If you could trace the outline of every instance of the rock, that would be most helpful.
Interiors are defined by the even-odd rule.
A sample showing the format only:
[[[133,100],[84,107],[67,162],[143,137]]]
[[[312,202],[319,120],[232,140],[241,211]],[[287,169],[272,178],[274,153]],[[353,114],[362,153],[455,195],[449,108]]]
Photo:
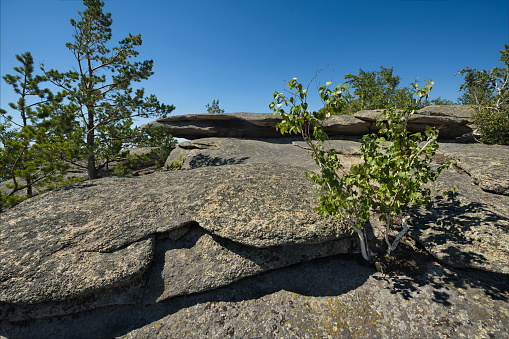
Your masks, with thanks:
[[[460,118],[452,116],[439,115],[423,114],[417,113],[410,116],[408,120],[407,129],[411,132],[421,132],[425,131],[427,126],[435,128],[439,131],[439,138],[444,139],[453,139],[462,137],[464,135],[472,132],[472,128],[468,126],[470,124],[470,120],[464,118]],[[371,132],[375,132],[379,129],[376,126],[375,122],[382,114],[384,110],[363,110],[354,114],[354,117],[363,120],[372,122],[370,130]]]
[[[164,302],[152,303],[142,298],[133,302],[101,307],[78,314],[69,314],[47,319],[43,318],[20,322],[0,321],[0,334],[10,338],[96,338],[100,337],[145,338],[202,338],[249,337],[272,338],[340,337],[377,338],[393,337],[433,338],[438,335],[446,337],[482,337],[505,338],[509,322],[507,277],[503,275],[471,274],[463,270],[444,267],[436,263],[428,263],[423,273],[412,276],[405,275],[387,276],[361,265],[354,259],[334,256],[271,271],[207,292],[179,297]]]
[[[140,177],[110,177],[64,187],[28,200],[0,215],[0,337],[11,338],[173,338],[276,337],[280,338],[333,337],[407,337],[418,338],[449,337],[506,337],[509,324],[509,197],[505,192],[507,148],[475,144],[464,145],[442,142],[436,162],[452,156],[459,159],[457,168],[446,171],[432,187],[435,198],[432,205],[412,212],[410,238],[405,237],[394,253],[392,264],[390,275],[380,273],[359,258],[356,238],[343,219],[322,219],[312,210],[316,203],[317,187],[304,175],[304,171],[317,169],[304,142],[294,138],[268,138],[252,139],[211,137],[181,143],[168,159],[185,158],[184,170],[155,173]],[[330,144],[346,167],[360,161],[358,138],[332,139]],[[453,185],[457,186],[456,193],[445,197],[442,193]]]
[[[357,118],[351,115],[333,115],[324,121],[323,125],[324,129],[329,136],[348,135],[352,135],[361,136],[368,133],[371,125],[370,123]]]
[[[177,116],[173,116],[158,119],[154,122],[141,126],[141,129],[148,125],[163,126],[175,137],[194,139],[206,137],[225,137],[248,138],[268,138],[280,136],[280,132],[276,131],[275,126],[280,120],[278,117],[271,113],[225,113],[223,114],[192,114]]]
[[[0,237],[0,301],[8,303],[35,303],[72,298],[131,284],[143,274],[152,260],[155,237],[195,222],[213,234],[248,246],[265,247],[304,244],[317,244],[352,236],[352,231],[341,219],[323,219],[313,212],[317,192],[315,187],[299,168],[265,164],[246,164],[233,166],[210,167],[193,170],[161,173],[135,178],[111,177],[69,186],[35,197],[0,215],[1,232]],[[350,252],[350,244],[341,251]]]
[[[469,267],[497,273],[509,274],[509,196],[490,194],[473,185],[468,177],[454,170],[444,171],[433,186],[433,193],[437,195],[431,207],[419,209],[413,216],[411,234],[416,239],[434,256],[444,262],[455,267]],[[445,196],[441,192],[450,190],[453,185],[457,186],[456,192]]]
[[[212,235],[197,227],[186,237],[196,240],[191,248],[176,248],[165,253],[164,267],[161,272],[161,277],[164,282],[164,291],[156,296],[158,302],[169,298],[201,292],[228,285],[243,278],[259,274],[268,271],[317,258],[334,255],[340,253],[351,253],[359,251],[356,245],[356,239],[349,237],[312,245],[277,246],[262,249],[243,245],[230,240]]]
[[[489,290],[478,279],[461,279],[457,272],[438,266],[431,266],[426,273],[418,277],[398,276],[383,276],[353,262],[345,260],[323,259],[261,276],[235,286],[237,291],[254,291],[239,296],[231,289],[216,291],[222,297],[190,305],[121,336],[126,339],[143,338],[178,338],[199,337],[224,338],[228,337],[291,338],[434,338],[438,335],[446,337],[483,337],[504,338],[509,320],[506,292],[497,288]]]
[[[229,113],[227,114],[192,114],[162,118],[141,127],[151,125],[164,126],[174,136],[193,140],[200,138],[213,137],[236,138],[278,138],[283,136],[276,130],[276,124],[282,120],[272,113]],[[408,126],[411,132],[424,131],[427,126],[439,128],[441,138],[453,139],[473,131],[468,125],[471,120],[460,116],[469,114],[460,112],[470,112],[466,109],[462,110],[461,105],[457,105],[453,108],[443,108],[440,115],[435,108],[430,108],[412,116]],[[324,122],[324,129],[329,136],[350,135],[362,136],[377,130],[375,123],[377,116],[381,114],[384,110],[374,110],[372,111],[361,111],[353,115],[346,115],[332,116]]]
[[[185,158],[183,168],[187,169],[208,166],[230,165],[248,163],[260,163],[279,164],[283,166],[288,165],[299,167],[309,170],[317,170],[317,166],[312,158],[305,142],[295,138],[265,139],[252,140],[248,139],[220,138],[205,138],[196,140],[179,143],[176,148],[170,155],[166,163],[166,167],[180,158]],[[346,166],[359,162],[360,158],[353,156],[359,154],[360,143],[355,140],[343,140],[331,139],[327,146],[333,148],[346,155],[341,162]]]
[[[440,143],[440,152],[447,156],[457,159],[457,166],[466,172],[470,175],[474,183],[478,184],[483,190],[498,194],[509,195],[509,161],[509,146],[505,145],[464,144],[450,143]]]
[[[466,119],[470,121],[472,120],[473,115],[475,111],[473,107],[468,105],[431,105],[423,108],[417,111],[417,113],[422,115],[441,116],[448,116],[462,119]]]

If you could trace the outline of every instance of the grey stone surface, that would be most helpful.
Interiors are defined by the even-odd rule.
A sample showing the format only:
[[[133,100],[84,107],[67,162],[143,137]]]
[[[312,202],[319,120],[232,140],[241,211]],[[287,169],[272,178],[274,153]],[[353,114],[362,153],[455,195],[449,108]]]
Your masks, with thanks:
[[[459,167],[470,175],[474,183],[478,184],[483,190],[498,194],[509,195],[509,146],[505,145],[464,144],[444,142],[440,144],[440,151],[447,156],[457,159],[457,166]]]
[[[164,290],[157,293],[156,302],[170,298],[201,292],[228,285],[243,278],[256,275],[267,271],[318,258],[341,253],[349,253],[358,252],[356,237],[348,237],[312,245],[296,245],[278,246],[262,249],[239,244],[229,240],[212,235],[198,228],[193,228],[187,238],[196,240],[191,248],[177,248],[164,252],[164,266],[161,272],[161,277],[164,282]]]
[[[472,106],[464,105],[430,105],[432,106],[427,106],[417,111],[418,114],[426,115],[439,116],[449,116],[464,119],[468,119],[470,122],[475,111]]]
[[[370,338],[428,338],[443,337],[506,338],[509,324],[509,300],[507,276],[480,273],[445,267],[429,261],[422,274],[387,276],[361,265],[356,260],[334,256],[268,272],[207,292],[179,297],[156,303],[141,299],[133,303],[107,306],[78,314],[65,315],[48,319],[43,318],[20,322],[0,321],[0,334],[8,338],[110,338],[114,337],[133,338],[307,338],[347,337]]]
[[[148,124],[152,125],[163,126],[174,136],[193,140],[194,139],[210,137],[257,138],[277,138],[282,136],[274,127],[281,120],[277,115],[270,113],[225,113],[223,114],[192,114],[162,118]],[[462,109],[460,105],[456,105],[453,109],[443,106],[439,109],[431,106],[422,109],[422,114],[416,114],[411,117],[408,127],[412,132],[425,130],[428,125],[439,129],[441,138],[456,138],[471,132],[469,116],[469,107]],[[375,110],[371,111],[361,111],[353,115],[332,116],[324,122],[324,129],[330,136],[347,135],[354,135],[359,136],[378,130],[374,122],[376,118],[384,110]]]
[[[411,235],[416,239],[434,256],[447,264],[457,267],[467,267],[505,274],[509,274],[509,196],[496,195],[485,192],[471,182],[469,177],[454,170],[446,170],[433,185],[433,193],[437,195],[431,207],[421,208],[413,215]],[[440,193],[451,189],[452,185],[458,186],[455,193],[447,195]]]
[[[460,338],[507,338],[507,327],[509,323],[509,312],[506,293],[496,288],[488,288],[475,280],[462,281],[455,272],[439,266],[431,266],[426,274],[419,278],[404,276],[394,277],[369,274],[369,271],[350,262],[325,263],[314,269],[303,263],[293,278],[257,298],[243,298],[237,301],[211,301],[190,306],[121,336],[126,339],[151,337],[162,338],[350,338],[435,338],[443,337]]]
[[[285,165],[289,165],[297,167],[301,167],[307,170],[317,170],[316,165],[307,147],[306,143],[299,138],[263,139],[254,140],[250,139],[220,138],[205,138],[196,140],[179,143],[176,148],[170,155],[166,163],[168,165],[181,157],[185,159],[183,167],[187,169],[208,166],[232,165],[246,163],[265,163]],[[356,139],[349,140],[341,139],[342,140],[331,139],[327,146],[335,149],[342,154],[347,156],[352,155],[358,155],[360,144]],[[358,161],[353,157],[345,157],[342,162],[347,166]]]
[[[203,114],[192,114],[162,118],[148,124],[147,125],[165,126],[174,137],[180,137],[188,139],[194,139],[206,137],[235,137],[252,138],[277,137],[281,134],[275,130],[275,126],[280,120],[276,115],[269,113],[241,113]]]
[[[316,187],[302,172],[316,168],[306,149],[306,144],[298,139],[260,139],[206,138],[180,144],[173,155],[186,157],[185,170],[157,173],[137,178],[113,177],[78,184],[33,198],[0,215],[0,337],[13,338],[226,338],[314,338],[319,337],[394,338],[427,338],[444,337],[507,338],[509,323],[509,196],[504,194],[507,148],[440,143],[442,155],[459,158],[458,168],[445,172],[432,187],[436,197],[432,205],[412,212],[411,234],[432,256],[423,253],[413,269],[407,267],[406,273],[388,276],[358,262],[356,238],[341,220],[323,220],[312,209],[317,204]],[[359,142],[352,140],[330,140],[345,165],[359,162]],[[458,186],[455,194],[445,197],[440,192]],[[404,250],[408,244],[401,244],[396,251]],[[415,252],[407,249],[411,261]]]
[[[439,131],[439,138],[446,139],[452,139],[459,138],[467,134],[472,132],[472,128],[469,126],[470,120],[453,116],[438,115],[420,114],[417,113],[410,116],[408,120],[407,129],[411,132],[421,132],[425,131],[427,126],[435,128]],[[354,114],[354,117],[363,120],[372,122],[370,129],[371,133],[377,131],[378,129],[375,123],[376,119],[382,115],[383,110],[364,110]]]
[[[0,214],[0,301],[12,303],[29,303],[70,298],[130,283],[142,274],[151,260],[154,234],[169,232],[195,221],[214,234],[249,246],[264,247],[298,244],[314,244],[349,236],[353,233],[341,219],[322,219],[312,210],[316,203],[316,188],[304,175],[301,168],[264,164],[245,164],[233,166],[210,167],[193,170],[159,173],[138,178],[110,177],[63,188],[36,197]]]

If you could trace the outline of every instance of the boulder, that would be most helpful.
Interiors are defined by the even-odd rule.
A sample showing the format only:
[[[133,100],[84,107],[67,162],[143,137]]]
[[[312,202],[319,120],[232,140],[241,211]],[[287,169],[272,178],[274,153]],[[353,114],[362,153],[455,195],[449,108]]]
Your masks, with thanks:
[[[240,113],[208,114],[191,114],[161,118],[142,127],[149,125],[164,126],[173,136],[192,140],[200,138],[213,137],[240,138],[275,138],[282,137],[275,127],[282,119],[273,113]],[[409,129],[414,132],[419,131],[424,131],[427,126],[439,128],[441,138],[450,139],[457,138],[473,131],[468,125],[470,122],[471,110],[470,106],[454,105],[450,106],[429,106],[421,110],[410,118]],[[371,111],[361,111],[353,115],[346,115],[332,116],[323,123],[324,129],[330,136],[338,136],[351,135],[360,136],[377,131],[375,123],[376,119],[384,110],[373,110]]]
[[[324,337],[481,337],[504,338],[509,326],[509,196],[505,192],[507,147],[494,147],[476,144],[463,145],[441,142],[437,162],[449,157],[459,158],[457,167],[446,171],[431,187],[435,198],[429,207],[411,210],[411,238],[405,237],[394,253],[396,259],[391,276],[377,271],[360,260],[356,236],[343,219],[319,217],[312,209],[317,203],[317,187],[304,175],[304,171],[317,169],[304,142],[295,138],[263,138],[255,139],[210,137],[180,143],[168,160],[184,158],[184,169],[138,177],[110,177],[64,187],[30,199],[0,214],[0,338],[74,338],[121,337],[125,338]],[[345,166],[360,162],[358,138],[331,138],[330,143]],[[454,194],[444,195],[453,185],[458,186]]]
[[[276,115],[269,113],[244,113],[201,114],[192,114],[176,116],[172,116],[158,119],[154,122],[141,126],[142,130],[147,125],[164,126],[175,137],[190,139],[194,139],[206,137],[224,137],[247,138],[268,138],[281,136],[275,128],[276,124],[281,120]]]
[[[422,108],[416,112],[421,115],[440,116],[448,116],[462,119],[466,119],[471,121],[473,116],[475,112],[473,106],[465,105],[432,105]]]
[[[467,134],[472,132],[472,128],[469,125],[471,120],[464,118],[460,118],[453,116],[439,115],[423,114],[418,113],[410,115],[406,128],[411,132],[424,132],[428,126],[435,128],[439,131],[439,138],[444,139],[454,139],[459,138]],[[370,132],[376,132],[378,129],[375,122],[382,114],[384,110],[363,110],[354,114],[354,117],[363,120],[371,122]]]
[[[249,247],[264,248],[287,245],[290,252],[292,245],[321,244],[344,238],[352,238],[353,232],[344,221],[334,218],[324,219],[313,212],[317,193],[315,185],[307,179],[300,168],[263,164],[246,164],[242,165],[200,168],[194,170],[159,173],[138,178],[111,177],[69,186],[38,196],[0,214],[0,268],[0,302],[15,304],[65,300],[131,284],[143,275],[153,261],[153,249],[159,236],[196,222],[211,234]],[[353,246],[350,240],[340,245],[336,243],[334,251],[311,250],[303,257],[312,258],[314,253],[351,253]],[[282,262],[290,264],[289,255],[278,254]],[[267,269],[279,264],[263,264],[259,264]],[[297,253],[306,253],[300,246]],[[275,256],[266,257],[275,262]],[[258,265],[255,272],[260,273]]]

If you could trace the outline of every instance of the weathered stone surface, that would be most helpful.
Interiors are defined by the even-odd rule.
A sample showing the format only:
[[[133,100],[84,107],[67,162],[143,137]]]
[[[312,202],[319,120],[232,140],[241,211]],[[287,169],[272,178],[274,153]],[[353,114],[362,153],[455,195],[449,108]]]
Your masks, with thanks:
[[[414,114],[409,117],[407,128],[410,132],[421,132],[425,131],[427,126],[435,128],[439,131],[439,138],[446,139],[453,139],[461,137],[464,135],[472,132],[472,128],[467,125],[471,122],[467,119],[450,116],[421,114]],[[384,110],[364,110],[354,114],[354,117],[363,120],[372,122],[370,129],[373,132],[378,130],[375,123],[376,119],[380,117]]]
[[[431,105],[423,108],[417,111],[418,114],[436,116],[449,116],[463,119],[467,119],[471,122],[472,117],[475,112],[472,106],[464,105]]]
[[[431,262],[423,273],[415,276],[386,276],[360,265],[354,260],[341,257],[329,257],[269,272],[208,292],[175,298],[164,302],[144,304],[142,299],[138,303],[105,307],[82,313],[51,318],[20,322],[0,321],[1,335],[11,338],[95,338],[99,337],[150,338],[215,338],[276,337],[280,338],[335,337],[383,338],[392,337],[433,338],[437,336],[504,338],[509,322],[509,300],[507,275],[487,275],[444,267]]]
[[[506,174],[505,157],[507,148],[441,143],[442,154],[459,158],[459,171],[446,171],[432,189],[437,192],[457,186],[457,193],[448,199],[438,196],[431,207],[413,212],[411,233],[439,262],[424,254],[415,271],[409,269],[406,274],[386,276],[360,264],[350,255],[313,259],[338,253],[356,252],[356,239],[341,221],[318,219],[312,208],[317,204],[315,187],[302,171],[316,168],[302,141],[285,139],[263,139],[255,140],[206,138],[181,144],[172,156],[184,156],[186,170],[154,174],[138,178],[107,178],[71,186],[31,199],[0,215],[0,338],[89,338],[122,336],[126,338],[171,338],[278,337],[286,338],[327,337],[387,338],[480,337],[505,338],[509,322],[509,195],[498,194]],[[353,140],[331,140],[344,163],[358,163],[359,142]]]
[[[231,165],[245,163],[265,163],[285,165],[289,165],[297,167],[301,167],[307,170],[317,170],[316,165],[305,142],[300,139],[291,138],[273,139],[260,139],[256,140],[246,139],[222,138],[205,138],[201,139],[179,143],[176,148],[170,155],[166,163],[168,165],[181,157],[185,159],[183,167],[187,169],[208,166],[212,166]],[[331,139],[327,146],[335,149],[342,154],[346,155],[342,160],[345,166],[359,161],[353,157],[347,156],[359,154],[360,143],[354,139],[350,140],[343,140]]]
[[[127,339],[152,337],[167,338],[209,337],[214,338],[344,338],[348,337],[363,338],[423,338],[448,337],[483,337],[504,338],[509,321],[508,294],[498,288],[488,287],[476,279],[463,279],[455,272],[439,266],[431,266],[426,273],[416,278],[405,276],[383,276],[378,273],[372,273],[350,261],[334,261],[320,260],[320,265],[301,264],[298,268],[289,268],[256,279],[256,284],[263,292],[253,298],[217,299],[187,307],[122,336]],[[286,282],[276,282],[284,277]],[[254,284],[245,283],[246,288]],[[281,278],[275,276],[281,273]]]
[[[193,140],[198,138],[211,137],[257,138],[278,138],[283,136],[275,129],[277,123],[282,119],[271,113],[228,113],[226,114],[194,114],[168,117],[159,119],[147,125],[165,126],[173,136],[185,138]],[[341,116],[331,116],[324,124],[324,129],[330,136],[339,135],[362,135],[368,133],[371,123],[358,119],[350,115],[343,115]]]
[[[210,137],[257,138],[277,138],[282,137],[275,127],[281,120],[278,116],[271,113],[226,113],[224,114],[192,114],[162,118],[146,125],[164,126],[173,136],[190,139],[194,139]],[[440,138],[456,138],[471,132],[471,128],[466,125],[470,123],[470,108],[462,109],[460,104],[450,108],[444,106],[436,107],[430,106],[422,109],[422,114],[416,114],[411,117],[408,127],[412,131],[424,131],[427,125],[440,129]],[[384,110],[374,110],[372,111],[361,111],[353,115],[332,116],[324,122],[324,129],[330,136],[347,135],[354,135],[359,136],[378,130],[374,122],[377,116],[381,114]]]
[[[325,130],[329,136],[346,135],[354,135],[361,136],[370,132],[371,123],[357,118],[351,115],[333,115],[323,122],[324,131]]]
[[[509,195],[509,146],[505,145],[464,144],[452,143],[445,143],[440,143],[440,151],[447,156],[457,159],[457,166],[468,173],[472,177],[473,181],[486,191],[498,194]]]
[[[336,254],[358,252],[356,238],[352,237],[343,238],[318,244],[310,245],[277,246],[268,248],[257,248],[239,244],[227,239],[211,235],[196,227],[191,230],[188,239],[195,239],[193,247],[187,248],[176,248],[165,252],[164,259],[164,266],[161,273],[161,277],[164,282],[164,291],[158,294],[156,301],[194,293],[201,292],[228,285],[243,278],[279,268],[321,257],[330,256]]]
[[[298,244],[312,244],[351,236],[352,232],[344,222],[335,218],[323,219],[313,212],[316,201],[316,188],[299,168],[265,164],[247,164],[234,166],[210,167],[188,171],[166,172],[138,178],[111,177],[67,187],[36,197],[0,214],[0,268],[0,301],[15,303],[60,300],[130,283],[144,271],[151,260],[152,237],[156,234],[171,231],[195,221],[214,234],[249,246],[264,247]],[[96,265],[102,261],[106,263],[104,267]]]
[[[412,221],[412,227],[411,234],[433,255],[444,262],[456,267],[467,267],[505,274],[509,274],[509,196],[495,195],[485,192],[471,182],[469,177],[454,170],[444,171],[433,187],[433,191],[437,196],[431,207],[423,208],[416,212]],[[453,184],[457,186],[456,193],[443,197],[440,192],[450,190]]]
[[[280,120],[278,117],[271,113],[244,113],[201,114],[192,114],[162,118],[141,127],[149,125],[162,126],[166,127],[173,136],[190,139],[194,139],[206,137],[227,137],[250,138],[268,138],[280,136],[280,133],[276,131],[275,126]]]

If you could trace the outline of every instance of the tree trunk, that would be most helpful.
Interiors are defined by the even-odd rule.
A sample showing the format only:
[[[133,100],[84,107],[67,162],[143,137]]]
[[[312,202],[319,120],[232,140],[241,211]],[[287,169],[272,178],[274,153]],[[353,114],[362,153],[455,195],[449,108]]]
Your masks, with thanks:
[[[88,179],[91,180],[96,179],[98,176],[96,165],[95,150],[95,116],[93,108],[87,107],[88,114],[87,129],[87,139],[86,143],[88,152],[87,163],[87,167]]]
[[[87,162],[87,167],[88,179],[91,180],[96,179],[98,176],[96,166],[95,155],[92,153],[88,155]]]

